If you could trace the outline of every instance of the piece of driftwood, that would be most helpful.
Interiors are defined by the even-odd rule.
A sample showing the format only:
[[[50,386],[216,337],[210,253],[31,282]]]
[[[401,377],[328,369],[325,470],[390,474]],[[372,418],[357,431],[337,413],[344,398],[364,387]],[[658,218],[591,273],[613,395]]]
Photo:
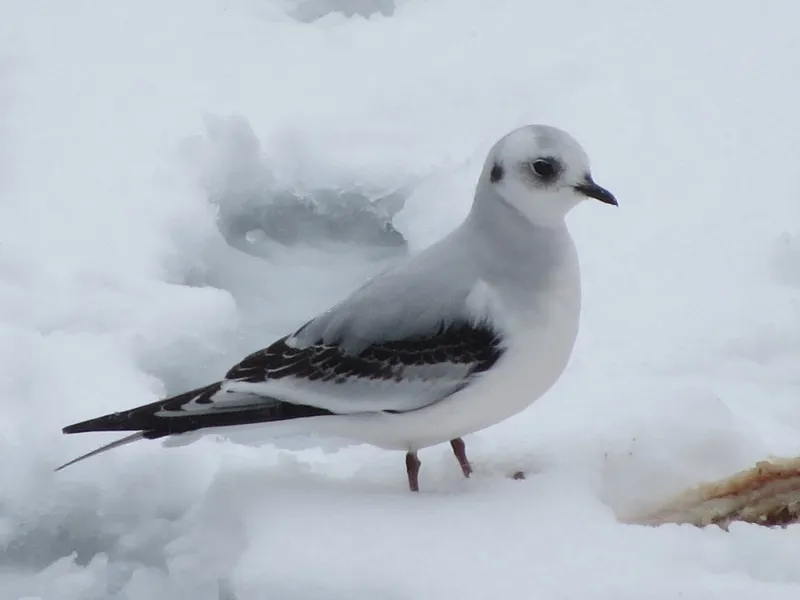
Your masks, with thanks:
[[[632,519],[627,519],[627,523],[645,525],[660,525],[669,523],[690,524],[702,527],[714,524],[726,529],[731,522],[740,521],[766,526],[784,526],[800,522],[800,458],[776,458],[759,462],[752,468],[718,481],[701,484],[687,490],[656,510]]]

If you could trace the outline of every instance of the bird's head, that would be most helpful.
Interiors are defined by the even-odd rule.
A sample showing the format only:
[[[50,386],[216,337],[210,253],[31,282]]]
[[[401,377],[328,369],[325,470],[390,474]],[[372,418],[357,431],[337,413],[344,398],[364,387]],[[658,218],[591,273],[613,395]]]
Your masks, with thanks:
[[[593,181],[586,152],[572,136],[557,128],[543,125],[529,125],[512,131],[497,142],[489,152],[478,186],[476,200],[483,197],[506,202],[533,223],[541,225],[559,224],[568,212],[583,200],[590,198],[616,206],[617,201],[613,194]]]

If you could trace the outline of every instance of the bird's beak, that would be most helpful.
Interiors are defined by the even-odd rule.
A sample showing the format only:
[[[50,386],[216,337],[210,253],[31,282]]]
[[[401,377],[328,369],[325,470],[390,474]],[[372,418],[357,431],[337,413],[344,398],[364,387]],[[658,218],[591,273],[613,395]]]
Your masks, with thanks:
[[[575,186],[574,189],[579,193],[607,204],[618,206],[618,202],[613,194],[604,188],[595,183],[589,175],[583,182]]]

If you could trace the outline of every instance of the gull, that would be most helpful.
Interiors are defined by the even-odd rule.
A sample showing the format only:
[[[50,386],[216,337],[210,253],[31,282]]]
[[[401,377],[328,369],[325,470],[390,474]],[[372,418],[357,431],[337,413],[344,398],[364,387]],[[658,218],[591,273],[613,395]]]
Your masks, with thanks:
[[[62,432],[131,431],[136,432],[62,465],[57,470],[89,457],[138,440],[179,436],[257,426],[267,436],[289,423],[296,431],[336,437],[385,449],[404,451],[409,490],[419,491],[420,449],[449,441],[465,478],[473,473],[462,438],[516,415],[546,393],[559,380],[569,361],[578,332],[581,303],[580,269],[575,245],[564,220],[567,214],[585,198],[616,206],[616,198],[592,179],[588,156],[579,143],[565,131],[546,125],[528,125],[509,132],[490,149],[479,177],[471,209],[463,222],[447,236],[404,262],[377,275],[340,302],[290,334],[253,353],[231,368],[222,380],[157,402],[70,425]]]

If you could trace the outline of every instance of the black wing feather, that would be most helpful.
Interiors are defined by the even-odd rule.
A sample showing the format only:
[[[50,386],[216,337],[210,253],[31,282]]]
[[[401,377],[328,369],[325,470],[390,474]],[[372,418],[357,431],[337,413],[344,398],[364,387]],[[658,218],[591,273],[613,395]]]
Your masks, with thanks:
[[[372,344],[357,354],[349,354],[336,345],[319,342],[302,348],[295,348],[288,344],[289,335],[248,356],[227,372],[226,381],[258,382],[293,377],[342,383],[355,378],[371,380],[401,380],[405,369],[442,363],[469,366],[465,386],[471,375],[489,370],[504,352],[501,337],[488,326],[465,323],[442,325],[435,334]],[[144,438],[156,438],[211,427],[228,426],[293,419],[333,414],[324,409],[276,400],[269,402],[262,398],[259,403],[234,410],[202,411],[185,409],[187,405],[213,405],[215,395],[222,392],[223,381],[129,410],[115,413],[71,425],[63,429],[64,434],[94,431],[141,431]],[[158,414],[164,411],[172,412],[174,416]]]
[[[303,348],[295,348],[287,344],[288,336],[277,341],[267,348],[255,352],[244,359],[226,374],[226,380],[242,381],[254,383],[280,379],[290,376],[316,380],[328,380],[340,377],[379,380],[392,380],[401,378],[405,368],[443,363],[472,366],[470,374],[486,371],[494,365],[503,352],[500,336],[488,326],[460,323],[447,326],[442,325],[435,334],[372,344],[357,354],[349,354],[337,346],[319,341]]]

